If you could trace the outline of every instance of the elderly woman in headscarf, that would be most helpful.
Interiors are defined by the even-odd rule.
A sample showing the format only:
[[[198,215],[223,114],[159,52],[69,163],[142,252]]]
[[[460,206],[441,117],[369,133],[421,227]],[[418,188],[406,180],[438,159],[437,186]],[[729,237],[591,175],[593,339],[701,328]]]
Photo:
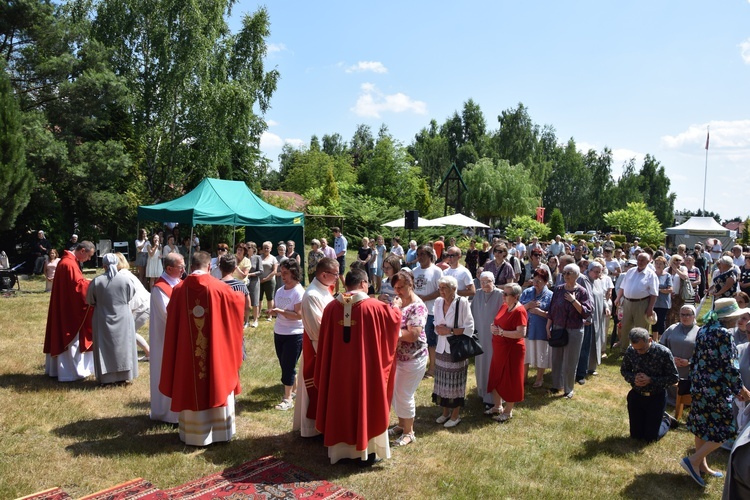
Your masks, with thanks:
[[[594,260],[588,264],[586,272],[583,276],[587,290],[590,294],[592,309],[591,316],[584,323],[584,336],[576,374],[576,381],[582,385],[586,382],[586,374],[594,374],[597,366],[601,363],[601,354],[606,345],[605,319],[609,313],[609,309],[605,299],[607,293],[604,282],[599,279],[603,271],[603,266]]]
[[[130,382],[138,376],[138,365],[135,324],[130,305],[131,301],[136,294],[136,288],[128,277],[117,272],[118,259],[114,253],[106,253],[102,259],[105,273],[93,279],[87,291],[87,303],[94,307],[92,323],[93,333],[94,366],[97,381],[102,384]]]
[[[732,398],[746,402],[750,400],[750,391],[743,386],[738,367],[738,354],[730,330],[746,310],[740,308],[734,298],[722,298],[715,301],[713,309],[703,317],[704,323],[697,334],[695,348],[690,364],[690,379],[692,402],[686,425],[687,429],[695,436],[695,453],[682,459],[681,465],[699,485],[706,486],[700,475],[705,474],[712,477],[723,477],[722,473],[709,468],[706,460],[706,456],[718,448],[726,441],[734,438],[737,432],[732,407]]]
[[[492,336],[491,327],[503,301],[503,292],[494,286],[494,276],[492,272],[486,271],[480,274],[479,279],[480,287],[471,303],[471,310],[479,342],[485,353],[475,358],[475,372],[478,396],[482,399],[487,410],[494,406],[492,395],[487,389],[487,385],[492,357]]]

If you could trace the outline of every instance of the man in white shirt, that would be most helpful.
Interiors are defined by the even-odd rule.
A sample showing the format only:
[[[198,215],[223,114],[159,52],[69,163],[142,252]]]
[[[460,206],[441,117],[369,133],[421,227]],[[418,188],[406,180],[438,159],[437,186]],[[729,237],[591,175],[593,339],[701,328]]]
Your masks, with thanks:
[[[550,244],[548,248],[548,252],[550,256],[559,256],[564,252],[565,248],[560,235],[556,235],[554,242]]]
[[[609,247],[602,247],[604,248],[603,252],[606,266],[609,276],[610,276],[614,282],[620,274],[622,270],[621,263],[617,260],[613,258],[613,249]]]
[[[638,254],[638,253],[642,251],[641,247],[639,245],[639,238],[635,238],[629,252],[629,257],[632,258],[636,258]]]
[[[414,285],[414,292],[423,300],[428,311],[427,321],[425,327],[425,333],[427,337],[429,360],[429,366],[425,376],[431,378],[434,376],[435,364],[435,350],[437,343],[437,336],[434,329],[434,301],[439,295],[438,281],[443,275],[443,271],[434,264],[435,258],[432,247],[428,245],[421,245],[417,251],[417,258],[419,265],[413,269]]]
[[[448,248],[444,254],[444,262],[447,261],[449,268],[443,271],[443,276],[452,276],[458,281],[457,295],[462,296],[473,297],[476,292],[474,281],[469,270],[464,266],[459,263],[462,253],[459,247],[453,246]]]
[[[516,239],[516,243],[511,252],[515,257],[521,260],[525,259],[526,253],[526,247],[524,243],[523,244],[522,239],[519,235]]]
[[[650,257],[646,252],[640,252],[637,258],[637,267],[629,270],[622,281],[615,303],[616,308],[622,305],[623,314],[620,341],[620,348],[623,354],[629,345],[629,333],[634,327],[649,328],[646,317],[651,316],[658,293],[659,280],[654,270],[649,267]]]
[[[742,268],[745,263],[745,258],[743,254],[743,249],[741,245],[733,246],[731,251],[734,264],[737,268]]]
[[[392,246],[390,250],[390,254],[395,255],[403,264],[405,252],[400,244],[400,238],[395,236],[392,240]]]
[[[721,242],[717,239],[713,239],[713,244],[709,243],[708,249],[710,252],[712,262],[718,261],[718,260],[722,255],[722,246]]]

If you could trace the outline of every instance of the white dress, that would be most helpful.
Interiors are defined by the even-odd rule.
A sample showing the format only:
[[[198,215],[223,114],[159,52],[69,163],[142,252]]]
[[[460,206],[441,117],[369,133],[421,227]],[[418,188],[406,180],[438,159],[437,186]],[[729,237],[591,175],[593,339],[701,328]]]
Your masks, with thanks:
[[[156,278],[160,277],[163,272],[163,268],[161,256],[162,251],[158,248],[153,255],[149,254],[146,268],[146,277],[151,278]]]

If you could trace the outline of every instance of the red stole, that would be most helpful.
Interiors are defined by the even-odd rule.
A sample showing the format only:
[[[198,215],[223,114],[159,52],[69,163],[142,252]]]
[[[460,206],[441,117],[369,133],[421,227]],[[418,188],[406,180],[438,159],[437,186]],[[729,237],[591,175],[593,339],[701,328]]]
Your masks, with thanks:
[[[155,281],[154,286],[163,292],[168,299],[172,299],[171,298],[173,287],[161,276]]]
[[[162,367],[159,389],[164,395],[172,398],[171,410],[177,412],[184,410],[199,411],[226,405],[226,399],[231,392],[240,393],[239,371],[242,361],[242,351],[244,308],[244,297],[209,274],[193,274],[174,287],[167,310]]]
[[[314,377],[316,361],[316,353],[312,341],[306,333],[303,336],[303,343],[302,350],[304,363],[302,369],[303,380],[308,394],[309,403],[306,415],[309,419],[315,419],[316,415],[317,406],[318,390],[314,383]]]
[[[89,306],[86,302],[86,298],[89,282],[84,277],[74,254],[65,250],[57,267],[50,299],[43,352],[53,356],[57,356],[66,350],[75,337],[79,334],[79,346],[82,351],[90,351],[92,347],[92,322],[93,306]]]

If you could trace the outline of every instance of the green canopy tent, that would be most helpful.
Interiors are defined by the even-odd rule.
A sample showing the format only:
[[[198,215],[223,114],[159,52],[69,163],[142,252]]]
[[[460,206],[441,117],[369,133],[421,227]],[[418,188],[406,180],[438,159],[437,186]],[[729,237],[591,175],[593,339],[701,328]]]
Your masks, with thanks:
[[[296,248],[304,249],[304,213],[287,211],[265,202],[252,192],[244,182],[206,178],[192,191],[179,198],[159,204],[138,207],[138,219],[162,222],[172,222],[190,226],[192,239],[192,229],[196,224],[246,226],[246,240],[252,240],[261,243],[265,240],[295,240]]]

